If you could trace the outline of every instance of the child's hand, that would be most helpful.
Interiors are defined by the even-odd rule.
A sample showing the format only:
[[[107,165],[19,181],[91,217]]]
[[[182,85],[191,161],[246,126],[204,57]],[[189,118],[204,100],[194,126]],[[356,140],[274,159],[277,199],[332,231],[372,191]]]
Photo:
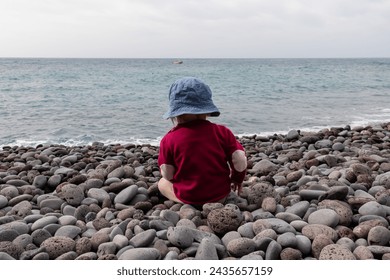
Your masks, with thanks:
[[[231,187],[232,191],[233,191],[237,193],[237,195],[240,195],[242,188],[242,184],[234,182],[233,181]]]

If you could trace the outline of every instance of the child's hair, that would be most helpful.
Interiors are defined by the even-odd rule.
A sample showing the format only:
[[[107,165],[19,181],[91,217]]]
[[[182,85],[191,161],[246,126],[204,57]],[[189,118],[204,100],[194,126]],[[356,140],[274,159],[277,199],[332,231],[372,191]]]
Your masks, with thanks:
[[[178,124],[183,123],[194,120],[202,119],[206,119],[209,115],[210,114],[182,114],[184,115],[175,116],[177,117],[172,117],[170,118],[173,124],[174,125],[176,126]]]

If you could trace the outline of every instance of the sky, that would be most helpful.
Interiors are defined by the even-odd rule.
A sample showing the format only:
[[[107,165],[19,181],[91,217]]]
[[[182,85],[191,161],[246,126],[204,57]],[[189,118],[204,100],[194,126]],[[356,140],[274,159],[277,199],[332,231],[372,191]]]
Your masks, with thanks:
[[[0,57],[58,57],[113,58],[248,58],[375,57],[390,57],[390,0],[0,0]]]

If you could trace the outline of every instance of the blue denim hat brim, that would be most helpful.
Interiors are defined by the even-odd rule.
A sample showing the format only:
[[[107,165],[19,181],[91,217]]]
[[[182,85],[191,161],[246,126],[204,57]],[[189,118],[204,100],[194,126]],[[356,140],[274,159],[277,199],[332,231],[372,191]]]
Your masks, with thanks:
[[[192,77],[185,77],[174,82],[170,88],[169,95],[169,110],[162,117],[167,119],[172,117],[176,117],[180,115],[187,114],[208,114],[211,116],[219,116],[220,114],[219,110],[214,104],[212,100],[212,93],[209,87],[199,79]]]
[[[178,106],[172,110],[171,109],[166,112],[162,117],[166,119],[179,116],[185,114],[208,114],[211,116],[216,117],[220,115],[220,113],[216,106],[209,105],[209,107],[207,108],[201,108],[188,106],[184,105],[179,105],[181,106]]]

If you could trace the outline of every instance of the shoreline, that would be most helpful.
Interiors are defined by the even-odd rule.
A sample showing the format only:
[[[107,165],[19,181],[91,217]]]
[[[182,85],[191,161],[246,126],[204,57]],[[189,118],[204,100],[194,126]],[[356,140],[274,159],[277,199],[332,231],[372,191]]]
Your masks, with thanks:
[[[390,122],[370,126],[346,127],[334,127],[314,132],[291,130],[286,134],[275,134],[267,136],[251,135],[238,137],[245,149],[248,159],[248,170],[241,197],[232,194],[225,205],[214,203],[206,204],[200,209],[167,201],[159,195],[156,184],[160,176],[157,164],[158,146],[147,144],[107,144],[96,142],[91,145],[77,146],[42,144],[34,147],[4,146],[0,149],[0,259],[71,259],[75,260],[92,259],[245,259],[286,260],[309,259],[390,259]]]
[[[0,144],[0,150],[4,147],[12,147],[16,146],[21,147],[53,146],[62,146],[71,147],[90,146],[96,144],[107,146],[118,145],[148,145],[158,147],[163,135],[161,135],[154,138],[140,138],[130,137],[127,139],[118,140],[111,139],[99,140],[90,140],[86,141],[82,139],[82,137],[71,138],[57,142],[53,139],[47,141],[34,139],[23,139],[15,140],[7,143]],[[319,133],[322,131],[330,130],[333,128],[339,128],[337,129],[348,127],[350,129],[380,126],[388,122],[385,121],[370,121],[366,120],[366,121],[353,122],[352,124],[344,125],[337,125],[317,126],[302,128],[292,128],[287,130],[275,131],[269,131],[249,133],[250,132],[238,133],[234,133],[238,139],[252,137],[256,136],[261,137],[271,137],[275,135],[279,135],[283,137],[287,135],[289,131],[294,130],[300,131],[302,134],[315,133]],[[229,127],[230,126],[225,124],[216,122],[216,123]]]

